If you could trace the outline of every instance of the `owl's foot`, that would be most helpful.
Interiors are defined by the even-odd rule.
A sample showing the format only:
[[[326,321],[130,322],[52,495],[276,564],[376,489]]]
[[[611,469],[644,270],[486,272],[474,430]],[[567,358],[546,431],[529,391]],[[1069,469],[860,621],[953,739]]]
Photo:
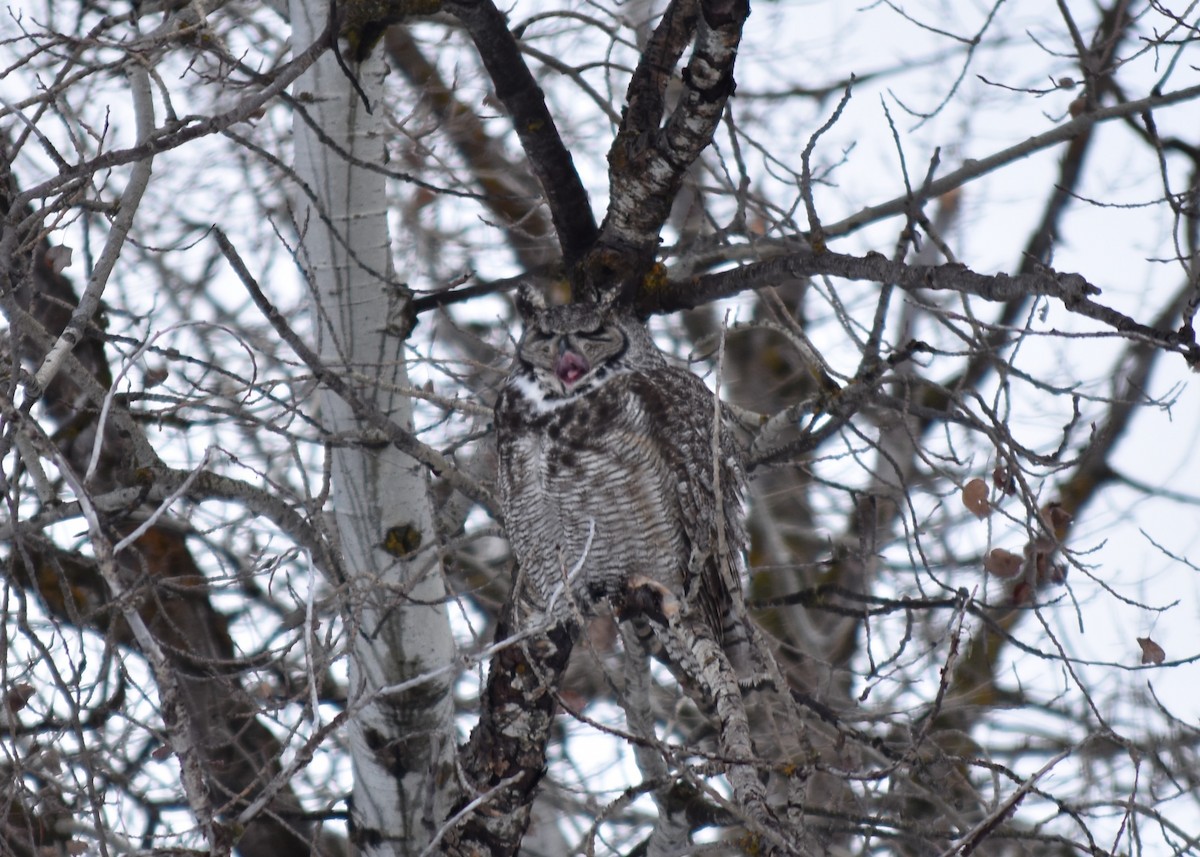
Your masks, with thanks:
[[[681,608],[679,600],[671,590],[659,582],[642,575],[632,575],[626,582],[625,590],[619,598],[613,600],[618,619],[622,621],[644,617],[666,627],[678,616]]]

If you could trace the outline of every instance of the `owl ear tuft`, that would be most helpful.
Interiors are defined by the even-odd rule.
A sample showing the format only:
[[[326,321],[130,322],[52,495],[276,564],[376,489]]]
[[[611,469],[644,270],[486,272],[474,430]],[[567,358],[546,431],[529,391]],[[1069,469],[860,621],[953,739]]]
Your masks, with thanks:
[[[545,298],[540,289],[528,283],[523,282],[519,285],[516,298],[516,304],[518,311],[522,318],[527,319],[540,312],[546,310],[547,306]]]

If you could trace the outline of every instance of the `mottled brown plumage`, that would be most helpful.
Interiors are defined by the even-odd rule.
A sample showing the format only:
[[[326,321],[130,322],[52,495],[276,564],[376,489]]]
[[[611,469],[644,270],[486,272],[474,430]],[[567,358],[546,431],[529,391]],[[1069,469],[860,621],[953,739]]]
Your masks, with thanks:
[[[501,496],[509,539],[519,566],[518,604],[526,615],[551,611],[555,620],[613,609],[621,615],[675,608],[697,613],[719,638],[737,588],[745,536],[741,521],[742,470],[738,448],[725,427],[715,456],[711,437],[717,413],[712,393],[698,377],[667,362],[641,323],[626,312],[603,304],[550,307],[526,300],[526,329],[496,410]]]
[[[715,396],[696,375],[668,363],[642,324],[627,311],[604,303],[549,308],[527,294],[521,305],[526,327],[496,409],[500,496],[517,569],[513,605],[516,628],[532,632],[559,624],[576,633],[583,617],[612,611],[620,621],[625,650],[625,692],[621,698],[630,731],[648,740],[634,749],[645,779],[663,784],[655,794],[661,818],[648,847],[649,854],[676,854],[688,847],[690,823],[670,794],[670,767],[651,747],[657,733],[649,694],[648,654],[664,661],[688,694],[715,726],[733,793],[751,827],[768,842],[763,854],[799,853],[781,833],[759,774],[787,743],[773,740],[792,719],[791,702],[769,649],[746,613],[740,590],[745,534],[741,521],[742,456]],[[741,692],[771,687],[774,699],[756,706],[754,737]],[[755,750],[756,739],[766,737],[774,747]]]

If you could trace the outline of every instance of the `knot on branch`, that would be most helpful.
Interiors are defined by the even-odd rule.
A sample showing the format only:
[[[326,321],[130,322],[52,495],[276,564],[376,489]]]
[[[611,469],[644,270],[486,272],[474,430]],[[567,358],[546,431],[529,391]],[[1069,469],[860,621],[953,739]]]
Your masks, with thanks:
[[[699,63],[690,64],[682,70],[681,74],[684,85],[694,92],[698,103],[707,104],[719,104],[733,95],[736,87],[732,66],[724,65],[710,58],[709,63],[706,67]],[[675,165],[679,171],[687,170],[692,157],[680,158],[670,149],[661,154],[676,161]]]
[[[934,348],[922,340],[914,339],[910,339],[904,346],[887,357],[886,363],[889,368],[894,368],[899,365],[912,359],[916,353],[934,354]]]
[[[1061,291],[1061,298],[1068,307],[1076,305],[1089,297],[1101,294],[1101,289],[1089,283],[1082,275],[1075,273],[1058,273],[1056,277],[1056,281]]]
[[[1188,344],[1184,357],[1190,369],[1195,372],[1200,372],[1200,346],[1198,346],[1193,338],[1192,342]]]

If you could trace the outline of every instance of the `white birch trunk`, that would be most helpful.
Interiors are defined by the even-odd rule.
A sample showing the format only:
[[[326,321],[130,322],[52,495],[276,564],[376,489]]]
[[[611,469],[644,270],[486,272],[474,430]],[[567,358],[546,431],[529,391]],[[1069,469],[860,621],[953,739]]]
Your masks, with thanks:
[[[445,588],[434,548],[436,543],[426,470],[392,446],[350,444],[332,448],[333,507],[347,579],[345,612],[351,639],[349,706],[353,712],[348,731],[353,770],[352,839],[364,855],[420,854],[448,812],[455,750],[450,670],[401,691],[385,690],[449,665],[454,647],[444,607]],[[384,176],[353,163],[382,164],[384,148],[382,109],[370,114],[331,52],[327,52],[294,86],[295,98],[327,140],[323,142],[299,114],[294,123],[296,172],[318,201],[300,195],[301,260],[313,290],[313,306],[321,361],[398,424],[411,429],[412,415],[402,336],[387,329],[386,320],[397,301],[387,285],[392,279]],[[328,0],[290,0],[294,50],[303,50],[323,31],[330,8]],[[339,397],[326,391],[319,402],[321,422],[332,431],[354,438],[366,428]],[[384,64],[377,58],[357,68],[361,87],[374,104],[381,103]],[[409,541],[415,533],[424,551],[400,560],[383,545]]]

